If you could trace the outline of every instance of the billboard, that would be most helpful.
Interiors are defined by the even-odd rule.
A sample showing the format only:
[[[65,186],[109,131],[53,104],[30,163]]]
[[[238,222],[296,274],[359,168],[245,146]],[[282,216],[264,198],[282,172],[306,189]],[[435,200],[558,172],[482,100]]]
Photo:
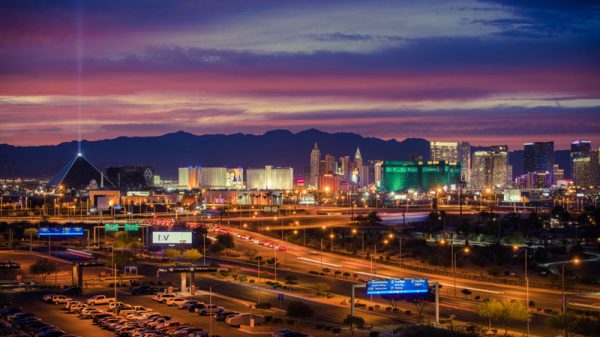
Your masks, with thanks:
[[[155,244],[192,244],[192,232],[172,232],[156,231],[152,233],[152,242]]]
[[[521,190],[517,189],[505,189],[503,195],[503,201],[506,202],[521,202]]]
[[[400,279],[378,280],[372,280],[367,282],[367,295],[401,294],[414,294],[427,293],[429,290],[428,282],[427,278],[416,278],[412,279]]]
[[[47,237],[52,236],[62,237],[67,236],[83,236],[84,232],[83,227],[39,227],[38,234],[41,238],[43,236]]]

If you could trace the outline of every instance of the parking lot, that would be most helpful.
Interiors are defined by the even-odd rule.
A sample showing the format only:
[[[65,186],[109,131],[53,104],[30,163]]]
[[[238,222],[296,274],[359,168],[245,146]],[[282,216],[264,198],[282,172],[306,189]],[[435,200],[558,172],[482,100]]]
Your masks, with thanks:
[[[44,321],[50,322],[65,332],[79,336],[115,336],[115,332],[104,329],[93,323],[91,319],[81,319],[77,313],[70,313],[64,309],[65,303],[57,304],[46,303],[42,301],[42,296],[51,292],[49,291],[37,291],[6,294],[4,297],[10,300],[16,305],[21,306],[24,312],[31,312]],[[213,336],[227,337],[232,336],[244,336],[257,335],[270,336],[273,329],[267,329],[268,332],[260,333],[256,331],[252,334],[228,325],[209,316],[202,316],[177,307],[159,303],[153,300],[151,295],[131,295],[127,289],[119,289],[118,294],[118,301],[131,306],[142,306],[156,313],[171,316],[171,321],[175,321],[184,326],[196,327],[207,333],[211,331]],[[228,311],[239,312],[256,312],[249,308],[245,302],[238,300],[225,298],[217,296],[212,296],[212,303]],[[204,292],[192,298],[207,304],[210,302],[209,295]],[[75,300],[84,303],[92,294],[82,295],[68,296]],[[101,311],[109,311],[109,305],[104,304],[93,306]],[[280,309],[270,309],[271,313],[281,315]],[[100,293],[112,297],[112,292],[107,291]],[[262,310],[261,315],[270,314]]]

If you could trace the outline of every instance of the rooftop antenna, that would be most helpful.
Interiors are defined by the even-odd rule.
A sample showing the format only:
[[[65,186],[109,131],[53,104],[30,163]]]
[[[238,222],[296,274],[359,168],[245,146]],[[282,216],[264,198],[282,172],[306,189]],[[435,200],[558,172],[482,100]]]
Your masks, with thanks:
[[[77,62],[76,66],[77,76],[76,87],[77,85],[77,119],[78,145],[77,156],[82,156],[81,141],[82,143],[82,133],[81,126],[82,112],[81,99],[82,93],[83,55],[83,17],[84,13],[83,2],[84,1],[80,0],[77,2],[76,25],[76,42]]]

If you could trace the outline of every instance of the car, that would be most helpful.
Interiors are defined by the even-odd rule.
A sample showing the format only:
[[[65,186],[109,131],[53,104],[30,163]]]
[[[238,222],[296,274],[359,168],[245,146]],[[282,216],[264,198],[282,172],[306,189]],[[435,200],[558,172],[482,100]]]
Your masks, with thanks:
[[[249,313],[243,313],[228,317],[225,321],[225,323],[233,327],[239,327],[242,325],[250,325],[253,319],[255,325],[259,325],[265,323],[265,317],[261,315],[257,315]]]
[[[200,302],[196,300],[187,300],[182,303],[181,303],[176,306],[180,309],[188,309],[188,307],[192,305]]]
[[[218,312],[226,310],[223,307],[217,306],[213,304],[208,304],[210,305],[206,305],[205,308],[201,309],[198,309],[198,314],[202,316],[212,316],[212,314],[216,314]]]
[[[95,315],[104,313],[104,312],[97,309],[93,309],[93,308],[89,310],[86,310],[80,314],[80,317],[86,319],[90,319],[94,317]]]
[[[197,312],[198,309],[203,309],[207,306],[202,302],[199,302],[188,306],[187,309],[190,312]]]
[[[69,301],[73,301],[73,299],[64,295],[55,295],[52,299],[51,303],[52,302],[54,304],[65,304],[69,302]]]
[[[147,308],[137,305],[139,306],[129,306],[129,308],[119,310],[119,314],[123,315],[127,315],[133,313],[138,313],[151,312],[154,310],[152,309]]]
[[[170,299],[177,297],[173,294],[171,294],[159,293],[153,297],[153,301],[154,300],[160,303],[166,303],[167,300]]]
[[[87,299],[86,303],[92,305],[101,305],[116,301],[117,300],[113,297],[108,297],[105,295],[96,295],[92,297],[88,299]]]
[[[132,295],[153,295],[157,293],[158,289],[154,287],[152,287],[148,285],[139,285],[141,286],[136,286],[131,288],[131,291],[130,289]]]
[[[283,337],[285,333],[291,332],[293,330],[285,329],[279,329],[275,331],[270,335],[273,337]]]
[[[239,314],[239,312],[231,311],[220,311],[215,314],[215,319],[218,321],[225,321],[228,317],[233,316]]]
[[[63,310],[64,310],[68,311],[71,306],[79,303],[82,303],[76,300],[72,300],[72,301],[67,302],[63,308]]]
[[[170,306],[177,306],[184,303],[188,301],[188,299],[187,298],[179,297],[174,297],[176,298],[171,298],[166,300],[165,304],[169,305]]]
[[[52,294],[47,294],[42,297],[42,300],[47,303],[52,303],[52,298],[58,294],[50,293]]]

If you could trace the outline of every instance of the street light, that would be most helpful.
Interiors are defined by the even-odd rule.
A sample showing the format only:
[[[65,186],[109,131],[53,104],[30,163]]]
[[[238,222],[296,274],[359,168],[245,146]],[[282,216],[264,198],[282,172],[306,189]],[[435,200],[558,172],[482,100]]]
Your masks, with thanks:
[[[331,240],[330,247],[330,253],[333,254],[333,240],[335,236],[332,232],[329,236]]]
[[[526,306],[528,314],[529,316],[529,289],[528,268],[528,252],[527,247],[523,247],[524,255],[524,276],[526,291]],[[525,335],[529,336],[530,330],[530,320],[528,316],[527,319],[527,334]],[[513,249],[516,253],[519,249],[519,246],[515,245],[514,244]]]
[[[576,257],[571,260],[563,262],[561,267],[561,271],[562,299],[562,313],[566,313],[567,311],[567,302],[565,292],[565,265],[572,263],[577,266],[581,261],[580,259]]]
[[[377,245],[381,243],[385,244],[386,246],[389,241],[386,239],[381,242],[376,243],[374,246],[373,256],[371,258],[371,277],[374,277],[374,265],[373,261],[374,257],[377,253]]]
[[[466,255],[467,254],[470,252],[470,248],[467,246],[461,249],[456,252],[454,252],[452,254],[453,260],[452,258],[453,264],[453,281],[454,297],[456,297],[456,261],[458,253],[459,253],[462,251],[464,251]],[[453,246],[454,248],[453,241],[451,246],[453,251]]]

